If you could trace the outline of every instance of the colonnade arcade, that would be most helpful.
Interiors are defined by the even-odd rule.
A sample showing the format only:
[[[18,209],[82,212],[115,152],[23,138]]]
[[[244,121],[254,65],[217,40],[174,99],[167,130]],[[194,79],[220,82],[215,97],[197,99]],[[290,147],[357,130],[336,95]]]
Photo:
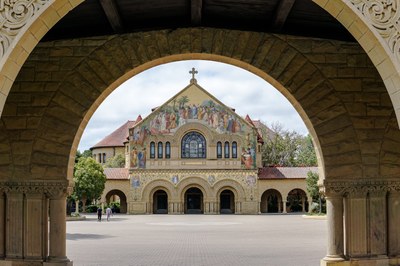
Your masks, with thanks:
[[[39,43],[40,39],[67,13],[79,4],[80,0],[57,0],[52,1],[32,1],[36,6],[33,12],[28,12],[14,31],[3,30],[0,68],[0,218],[0,258],[0,265],[70,265],[66,252],[65,215],[65,199],[71,185],[75,154],[81,135],[91,116],[103,100],[125,80],[153,66],[178,60],[195,59],[213,60],[238,66],[259,76],[272,84],[288,98],[304,120],[313,138],[326,191],[328,218],[328,246],[327,255],[322,262],[331,265],[359,265],[364,262],[370,265],[400,265],[400,230],[398,226],[400,219],[400,186],[399,182],[400,164],[400,134],[397,115],[400,111],[400,60],[397,41],[398,1],[375,1],[381,8],[369,8],[370,1],[340,0],[336,1],[314,0],[345,26],[359,43],[354,43],[244,31],[204,28],[175,29]],[[215,210],[208,198],[204,198],[204,211]],[[13,24],[2,23],[2,28]]]
[[[157,185],[150,189],[151,192],[144,191],[144,200],[148,201],[146,213],[151,214],[228,214],[240,214],[241,208],[241,200],[243,200],[243,192],[239,192],[235,187],[222,185],[215,190],[195,183],[192,183],[181,189],[171,189],[171,187]]]
[[[272,188],[260,193],[261,197],[260,202],[260,213],[277,213],[300,212],[308,212],[311,206],[310,205],[312,202],[312,198],[307,196],[306,192],[301,189],[293,189],[285,194],[276,189]],[[284,197],[281,195],[285,195]]]

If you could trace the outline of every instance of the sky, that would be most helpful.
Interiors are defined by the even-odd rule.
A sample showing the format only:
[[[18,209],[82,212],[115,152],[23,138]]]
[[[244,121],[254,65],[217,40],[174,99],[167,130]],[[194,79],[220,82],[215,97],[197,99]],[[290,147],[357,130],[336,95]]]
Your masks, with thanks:
[[[243,69],[228,64],[202,60],[187,60],[160,65],[140,73],[128,80],[112,92],[99,107],[91,118],[81,138],[78,148],[81,151],[87,150],[129,120],[135,120],[139,114],[144,118],[151,113],[152,108],[160,106],[190,83],[191,75],[189,71],[194,67],[198,72],[195,77],[199,85],[217,98],[226,105],[235,109],[237,114],[244,117],[248,114],[253,120],[260,120],[270,127],[274,123],[280,123],[284,129],[293,130],[301,134],[306,135],[308,131],[301,118],[291,104],[278,90],[261,78]]]

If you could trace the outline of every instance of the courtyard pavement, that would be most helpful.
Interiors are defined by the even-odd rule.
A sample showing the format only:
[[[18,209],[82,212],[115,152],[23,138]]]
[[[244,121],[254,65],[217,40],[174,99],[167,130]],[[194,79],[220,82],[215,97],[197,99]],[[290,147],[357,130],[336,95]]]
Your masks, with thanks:
[[[97,217],[93,215],[87,215],[87,221],[67,221],[67,254],[75,266],[88,265],[104,266],[116,265],[187,266],[221,266],[225,265],[232,266],[279,266],[283,265],[296,266],[306,266],[319,265],[320,259],[326,255],[326,220],[316,219],[306,219],[299,215],[114,215],[109,222],[105,221],[97,222]]]

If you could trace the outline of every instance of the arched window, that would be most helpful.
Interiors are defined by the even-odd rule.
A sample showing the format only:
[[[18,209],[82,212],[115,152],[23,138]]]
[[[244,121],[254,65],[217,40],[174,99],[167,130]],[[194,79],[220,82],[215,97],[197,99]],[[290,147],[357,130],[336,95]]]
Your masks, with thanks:
[[[155,158],[155,144],[156,143],[152,142],[150,144],[150,158],[153,159]]]
[[[106,153],[103,153],[103,163],[106,163]]]
[[[229,142],[225,142],[224,149],[224,154],[225,156],[223,157],[228,158],[230,157],[230,147]]]
[[[197,132],[188,132],[182,139],[181,148],[182,158],[206,158],[206,141],[204,137],[204,136]]]
[[[221,142],[217,142],[217,158],[222,158],[222,143]]]
[[[170,158],[171,150],[170,146],[170,142],[166,142],[165,147],[165,158],[169,159]]]
[[[158,142],[158,158],[161,159],[163,158],[163,146],[162,142]]]
[[[233,141],[235,142],[232,142],[232,158],[237,158],[237,142]]]

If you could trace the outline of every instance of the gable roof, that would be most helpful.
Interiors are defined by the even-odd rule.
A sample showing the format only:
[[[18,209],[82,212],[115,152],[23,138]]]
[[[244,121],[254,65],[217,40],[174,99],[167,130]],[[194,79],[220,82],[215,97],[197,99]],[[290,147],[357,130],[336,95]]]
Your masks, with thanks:
[[[264,168],[259,168],[258,173],[258,178],[262,180],[263,179],[304,179],[306,178],[309,171],[318,173],[318,167],[262,167]]]
[[[174,99],[176,99],[185,92],[191,89],[193,86],[200,91],[205,94],[214,101],[218,104],[225,108],[229,112],[237,118],[243,123],[250,127],[250,128],[254,128],[256,126],[250,122],[236,114],[235,109],[232,108],[227,106],[206,90],[199,85],[198,86],[197,81],[192,79],[190,84],[188,85],[169,99],[161,105],[155,108],[152,108],[152,113],[150,114],[141,121],[130,128],[134,127],[139,126],[143,123],[146,123],[146,121],[153,117],[157,112],[157,111],[161,110],[166,106],[173,102]]]
[[[95,148],[114,147],[124,147],[124,143],[126,142],[129,135],[129,128],[133,127],[136,123],[139,123],[142,119],[143,118],[139,115],[136,120],[137,121],[131,121],[129,120],[113,132],[104,138],[96,144],[89,149],[92,150]]]

